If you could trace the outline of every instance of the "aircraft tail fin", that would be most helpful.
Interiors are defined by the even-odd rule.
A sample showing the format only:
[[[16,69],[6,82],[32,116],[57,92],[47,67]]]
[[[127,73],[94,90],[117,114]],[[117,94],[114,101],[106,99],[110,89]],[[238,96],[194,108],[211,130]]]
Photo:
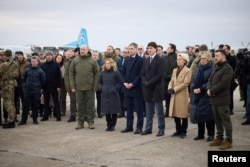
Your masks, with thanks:
[[[87,30],[85,28],[81,28],[81,30],[78,36],[78,37],[77,41],[74,41],[67,44],[64,46],[75,47],[79,47],[83,45],[88,45],[88,41]]]

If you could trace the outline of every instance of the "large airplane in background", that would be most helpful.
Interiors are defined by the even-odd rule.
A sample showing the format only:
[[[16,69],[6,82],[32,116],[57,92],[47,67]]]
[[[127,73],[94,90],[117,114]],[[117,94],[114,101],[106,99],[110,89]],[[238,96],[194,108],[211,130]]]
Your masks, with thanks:
[[[82,45],[88,45],[88,40],[87,31],[85,28],[81,28],[79,35],[77,40],[69,43],[63,46],[47,46],[29,45],[10,45],[0,46],[0,50],[6,50],[8,49],[12,51],[13,57],[16,51],[21,51],[24,53],[25,57],[29,54],[30,55],[35,52],[50,51],[54,51],[52,50],[58,49],[59,51],[63,51],[69,49],[73,49]]]

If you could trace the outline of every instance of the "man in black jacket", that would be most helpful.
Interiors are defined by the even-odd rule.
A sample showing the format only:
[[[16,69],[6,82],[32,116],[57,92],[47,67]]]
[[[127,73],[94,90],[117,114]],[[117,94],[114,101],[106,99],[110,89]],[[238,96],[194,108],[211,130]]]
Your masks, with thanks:
[[[171,80],[173,69],[177,67],[177,61],[176,46],[175,44],[169,43],[169,45],[167,49],[167,56],[164,56],[165,67],[164,72],[164,80],[165,96],[165,106],[166,108],[165,117],[168,117],[169,115],[169,106],[171,95],[170,93],[169,95],[167,88],[168,90],[168,85],[170,80]]]
[[[230,105],[230,97],[229,93],[232,77],[233,79],[233,70],[231,66],[227,63],[225,51],[221,50],[217,50],[215,53],[215,60],[216,66],[210,77],[209,81],[208,82],[208,88],[207,92],[208,96],[211,96],[211,101],[213,113],[214,118],[217,130],[217,134],[216,139],[211,142],[209,146],[220,146],[220,149],[224,150],[232,147],[232,124],[230,114],[229,103]],[[224,130],[225,128],[226,133],[226,135],[225,142],[223,136]]]
[[[244,125],[250,125],[250,57],[248,57],[245,61],[244,65],[245,69],[244,73],[246,74],[247,78],[247,93],[246,97],[247,95],[246,111],[246,121],[241,124]]]
[[[232,67],[234,73],[236,66],[236,57],[230,54],[231,50],[230,52],[231,47],[230,46],[226,44],[226,45],[223,46],[223,50],[225,51],[226,55],[226,59],[229,65]],[[233,115],[234,102],[233,97],[233,93],[236,87],[236,82],[235,84],[234,75],[231,81],[230,92],[230,114]]]
[[[44,115],[41,121],[46,121],[48,120],[49,110],[50,95],[52,96],[54,105],[54,111],[53,111],[57,121],[61,121],[61,115],[59,103],[58,93],[60,92],[61,88],[61,73],[59,64],[53,61],[53,53],[51,52],[47,52],[46,55],[46,62],[41,65],[42,70],[45,72],[46,77],[46,81],[44,87]]]

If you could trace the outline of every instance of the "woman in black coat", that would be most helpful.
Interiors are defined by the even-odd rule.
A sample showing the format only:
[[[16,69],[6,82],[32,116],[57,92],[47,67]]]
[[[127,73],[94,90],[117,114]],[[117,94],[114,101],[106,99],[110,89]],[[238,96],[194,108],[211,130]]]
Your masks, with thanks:
[[[208,80],[211,74],[213,69],[213,65],[211,61],[211,57],[209,53],[205,53],[201,55],[201,58],[199,66],[196,71],[193,78],[191,85],[190,85],[192,93],[191,118],[191,122],[194,123],[198,123],[198,136],[193,139],[196,140],[204,139],[205,128],[205,124],[206,124],[208,136],[207,141],[212,141],[214,138],[215,129],[215,125],[212,111],[212,107],[210,102],[210,98],[207,94],[207,86]]]
[[[107,58],[104,63],[101,74],[100,75],[99,85],[99,89],[101,92],[101,112],[105,114],[106,114],[107,127],[106,131],[114,131],[117,120],[117,113],[120,113],[120,103],[119,90],[122,85],[121,75],[120,74],[117,70],[116,64],[112,58]]]

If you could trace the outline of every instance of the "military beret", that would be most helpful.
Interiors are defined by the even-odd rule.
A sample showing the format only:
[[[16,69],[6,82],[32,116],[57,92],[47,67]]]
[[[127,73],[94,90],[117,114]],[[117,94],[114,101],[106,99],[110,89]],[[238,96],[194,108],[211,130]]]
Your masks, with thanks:
[[[11,57],[12,55],[12,51],[10,50],[5,50],[5,53],[4,53],[6,57]]]

